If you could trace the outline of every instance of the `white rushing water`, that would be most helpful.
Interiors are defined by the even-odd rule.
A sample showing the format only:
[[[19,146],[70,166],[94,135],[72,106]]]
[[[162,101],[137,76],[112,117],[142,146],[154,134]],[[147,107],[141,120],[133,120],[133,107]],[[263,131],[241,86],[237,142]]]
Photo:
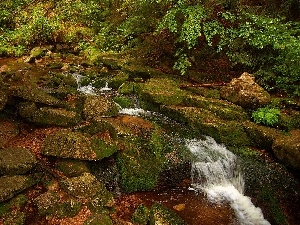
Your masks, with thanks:
[[[271,225],[268,221],[264,219],[261,209],[254,206],[249,197],[243,195],[244,189],[244,181],[243,179],[237,163],[237,157],[224,146],[219,144],[211,137],[206,137],[206,140],[190,140],[186,141],[186,145],[193,155],[194,157],[192,164],[192,189],[196,191],[205,193],[211,202],[220,204],[226,202],[230,204],[234,211],[241,225]]]
[[[119,110],[119,114],[127,115],[136,116],[141,116],[150,114],[150,112],[143,110],[145,109],[139,108],[122,108]]]

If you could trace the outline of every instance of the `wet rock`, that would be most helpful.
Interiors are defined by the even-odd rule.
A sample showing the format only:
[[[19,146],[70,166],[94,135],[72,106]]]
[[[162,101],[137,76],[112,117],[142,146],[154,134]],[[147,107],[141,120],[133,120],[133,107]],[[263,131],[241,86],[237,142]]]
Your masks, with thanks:
[[[86,161],[77,160],[69,159],[58,159],[58,161],[56,165],[56,168],[64,174],[65,176],[70,177],[74,177],[82,175],[83,173],[87,173],[90,172],[88,164]]]
[[[20,116],[26,119],[30,119],[35,113],[38,109],[37,105],[35,104],[37,103],[31,102],[21,102],[20,104],[19,102],[17,109],[18,107],[18,112]]]
[[[151,208],[150,219],[150,225],[187,225],[187,223],[182,219],[173,211],[160,204],[156,203],[154,204],[153,204]]]
[[[4,108],[8,100],[8,98],[7,94],[3,91],[0,90],[0,111]]]
[[[36,182],[32,177],[23,175],[16,175],[14,176],[4,176],[0,177],[0,202],[6,201],[7,200],[13,197],[17,194],[28,188],[36,183]]]
[[[24,174],[26,173],[34,167],[37,162],[37,161],[34,155],[28,150],[24,148],[3,148],[5,149],[0,149],[0,174],[5,175],[9,175]]]
[[[199,96],[190,96],[184,100],[184,105],[192,107],[202,108],[210,111],[215,114],[222,119],[227,120],[231,120],[244,121],[250,118],[243,108],[239,106],[226,101],[215,99],[207,98]]]
[[[282,135],[277,138],[274,143],[272,147],[273,150],[277,158],[289,167],[297,171],[300,171],[300,141],[299,143],[300,137],[300,130],[293,130],[287,135]]]
[[[112,140],[105,140],[100,137],[96,136],[92,136],[78,132],[62,131],[58,131],[46,137],[44,141],[44,146],[42,150],[42,153],[49,156],[53,156],[65,158],[87,160],[100,160],[104,158],[104,157],[108,157],[117,151],[117,147]]]
[[[143,205],[139,205],[135,211],[134,212],[132,216],[132,217],[131,221],[135,224],[146,225],[148,224],[150,217],[150,211],[147,207]]]
[[[84,225],[113,225],[112,221],[109,215],[103,212],[104,213],[95,213],[90,216],[84,223]]]
[[[58,194],[51,191],[47,191],[49,192],[44,193],[37,197],[34,201],[35,205],[37,206],[39,215],[43,216],[46,215],[53,215],[56,213],[57,205],[58,207],[59,198]]]
[[[273,144],[276,138],[280,135],[281,135],[281,132],[273,128],[268,127],[256,124],[249,121],[243,121],[242,125],[244,129],[251,141],[251,145],[262,149],[266,149],[271,150]]]
[[[245,108],[255,109],[259,107],[267,104],[270,103],[271,99],[269,93],[267,92],[254,81],[254,77],[248,73],[244,72],[239,78],[235,78],[230,82],[228,86],[222,87],[220,92],[221,98],[225,99],[233,103],[241,106]]]
[[[85,118],[89,119],[106,116],[117,116],[118,114],[118,109],[116,105],[113,101],[108,100],[106,97],[102,96],[87,96],[84,104],[84,108],[83,110]]]
[[[42,125],[65,126],[63,127],[73,126],[77,124],[81,121],[81,118],[79,114],[73,111],[69,111],[63,108],[56,108],[44,107],[39,109],[38,109],[33,115],[30,121],[41,125]]]
[[[34,87],[26,86],[22,85],[24,86],[11,86],[10,89],[10,95],[15,96],[13,97],[18,97],[31,102],[40,103],[52,106],[63,106],[63,103],[58,99],[50,95],[44,91],[40,89]]]
[[[3,219],[4,219],[4,221],[3,225],[23,225],[25,222],[25,217],[26,219],[25,213],[18,211],[11,211],[11,212],[5,215]]]
[[[33,48],[30,52],[30,56],[25,59],[24,62],[28,63],[32,63],[35,62],[36,59],[39,59],[43,57],[44,56],[45,56],[47,49],[45,48],[40,47],[37,47]]]
[[[0,147],[3,146],[7,143],[13,138],[19,134],[19,128],[18,123],[14,122],[16,121],[11,121],[7,119],[3,118],[0,118]]]
[[[102,203],[98,203],[102,205],[102,206],[109,205],[112,200],[112,195],[107,191],[105,187],[101,182],[97,180],[95,176],[89,173],[85,173],[80,176],[71,178],[67,178],[63,180],[61,180],[60,184],[63,189],[68,193],[73,196],[79,198],[97,199]]]
[[[251,142],[241,123],[238,121],[229,121],[223,120],[214,113],[208,110],[201,108],[191,107],[171,106],[167,106],[162,108],[162,112],[169,117],[175,120],[188,125],[194,129],[198,130],[200,134],[207,135],[213,137],[217,142],[226,144],[228,146],[245,146],[250,144]]]

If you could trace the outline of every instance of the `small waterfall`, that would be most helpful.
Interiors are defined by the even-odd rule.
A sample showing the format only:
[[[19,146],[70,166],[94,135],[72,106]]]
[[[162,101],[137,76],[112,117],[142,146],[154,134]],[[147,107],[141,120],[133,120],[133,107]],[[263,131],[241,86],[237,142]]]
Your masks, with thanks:
[[[108,87],[108,82],[106,82],[104,87],[100,89],[101,92],[110,91],[113,89]]]
[[[263,215],[260,208],[254,206],[249,197],[243,195],[244,189],[244,181],[241,172],[238,167],[237,158],[233,153],[227,150],[225,146],[217,144],[215,140],[210,137],[206,137],[206,140],[190,140],[186,141],[186,145],[194,157],[192,163],[192,190],[205,193],[211,202],[220,204],[227,201],[233,209],[241,225],[271,225],[268,221],[264,219]]]
[[[77,85],[78,85],[77,90],[85,94],[93,95],[97,95],[95,88],[90,84],[86,86],[82,86],[81,83],[83,79],[85,76],[82,75],[77,73],[73,73],[72,76],[76,79]]]

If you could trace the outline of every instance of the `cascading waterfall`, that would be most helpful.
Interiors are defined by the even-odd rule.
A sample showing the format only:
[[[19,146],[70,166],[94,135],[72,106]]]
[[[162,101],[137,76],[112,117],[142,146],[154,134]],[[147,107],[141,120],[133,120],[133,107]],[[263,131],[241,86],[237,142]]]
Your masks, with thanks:
[[[221,204],[219,203],[227,202],[231,205],[241,225],[271,225],[268,221],[264,219],[261,209],[254,206],[249,197],[243,195],[244,189],[244,182],[241,171],[239,169],[237,161],[237,157],[224,146],[216,143],[214,139],[210,137],[206,137],[206,140],[187,140],[186,145],[193,155],[194,157],[192,161],[192,190],[205,193],[211,202]]]

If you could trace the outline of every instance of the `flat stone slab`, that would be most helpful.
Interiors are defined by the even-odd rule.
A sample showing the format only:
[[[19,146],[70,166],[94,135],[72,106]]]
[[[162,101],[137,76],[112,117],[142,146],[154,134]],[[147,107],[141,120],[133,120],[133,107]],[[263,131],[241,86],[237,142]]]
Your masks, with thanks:
[[[0,149],[0,174],[5,175],[11,175],[24,174],[34,167],[37,162],[36,158],[28,149],[22,148],[2,148],[4,149]]]
[[[21,192],[26,189],[35,184],[35,180],[32,177],[23,175],[17,175],[13,176],[4,176],[0,177],[0,202],[3,202],[11,198],[12,198],[17,194]]]

